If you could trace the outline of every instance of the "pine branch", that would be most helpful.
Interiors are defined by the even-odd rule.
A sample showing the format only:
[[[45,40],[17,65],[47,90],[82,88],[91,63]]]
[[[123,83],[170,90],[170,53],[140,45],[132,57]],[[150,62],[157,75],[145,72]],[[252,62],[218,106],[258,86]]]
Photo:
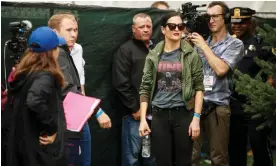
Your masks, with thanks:
[[[264,39],[264,42],[269,44],[269,46],[266,46],[266,50],[267,49],[271,50],[271,48],[276,48],[276,28],[272,28],[270,25],[266,24],[264,24],[264,29],[263,29],[259,27],[258,26],[257,30],[262,39]]]
[[[261,67],[262,68],[261,71],[267,75],[272,76],[273,79],[276,80],[276,64],[273,64],[273,63],[262,60],[261,60],[258,58],[254,58],[255,61],[257,65]]]
[[[253,78],[246,74],[244,74],[237,70],[235,70],[234,75],[235,89],[239,94],[247,97],[247,102],[243,105],[244,111],[253,114],[252,119],[257,119],[261,118],[266,121],[256,129],[262,129],[267,126],[271,126],[273,121],[276,115],[276,89],[267,83],[263,81],[262,75],[271,76],[276,81],[276,64],[266,61],[255,58],[256,63],[261,69],[259,73]],[[264,41],[266,43],[270,45],[263,47],[271,51],[272,48],[276,48],[276,29],[267,24],[264,24],[263,29],[258,28],[258,32],[260,36]]]
[[[271,125],[272,120],[271,120],[276,114],[276,89],[271,86],[268,84],[263,82],[258,79],[251,78],[249,75],[241,73],[239,70],[235,70],[235,75],[236,79],[235,81],[236,89],[235,89],[240,95],[244,95],[247,96],[248,100],[243,106],[245,112],[248,112],[253,114],[252,120],[253,119],[257,119],[262,118],[267,119],[265,123],[259,126],[259,129],[261,129],[266,125]]]

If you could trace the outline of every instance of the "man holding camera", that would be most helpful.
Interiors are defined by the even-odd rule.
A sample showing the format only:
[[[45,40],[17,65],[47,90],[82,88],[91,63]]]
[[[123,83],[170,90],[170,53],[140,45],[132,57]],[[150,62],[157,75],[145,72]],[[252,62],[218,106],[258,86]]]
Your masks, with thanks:
[[[230,12],[228,7],[224,2],[218,1],[213,1],[208,6],[206,16],[208,20],[208,25],[211,32],[211,37],[210,35],[206,42],[201,35],[197,33],[193,33],[189,38],[195,45],[198,49],[198,54],[202,57],[204,72],[204,85],[205,89],[203,110],[201,117],[201,130],[206,131],[209,137],[211,161],[213,166],[228,166],[228,146],[229,132],[230,114],[229,101],[231,93],[231,87],[230,89],[232,73],[237,64],[243,57],[244,50],[242,41],[233,37],[228,33],[226,25],[230,22]],[[200,162],[200,157],[201,139],[199,139],[194,142],[193,161],[193,166],[199,166]]]
[[[251,147],[253,152],[254,160],[254,166],[272,166],[272,157],[269,139],[269,137],[272,129],[268,126],[261,130],[255,129],[264,122],[264,119],[250,119],[253,115],[250,113],[244,112],[242,105],[246,103],[247,99],[246,96],[240,95],[236,92],[233,92],[231,100],[230,107],[232,111],[231,117],[231,121],[229,143],[229,162],[230,166],[247,166],[247,138],[249,137]],[[255,77],[258,73],[260,71],[260,67],[256,64],[253,58],[257,57],[263,59],[263,55],[262,46],[260,41],[255,35],[255,28],[254,23],[252,19],[252,15],[255,14],[255,10],[248,8],[235,7],[231,9],[231,29],[235,36],[243,42],[245,54],[243,59],[237,67],[238,70],[245,74]]]

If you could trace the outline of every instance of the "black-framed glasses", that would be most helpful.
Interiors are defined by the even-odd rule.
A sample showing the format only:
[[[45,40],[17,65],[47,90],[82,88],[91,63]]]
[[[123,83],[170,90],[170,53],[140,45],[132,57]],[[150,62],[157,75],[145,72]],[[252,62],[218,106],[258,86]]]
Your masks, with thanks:
[[[214,21],[218,20],[220,15],[225,15],[222,13],[220,14],[211,14],[213,15],[206,14],[205,16],[206,20],[210,21],[211,17]]]
[[[169,30],[172,31],[176,29],[177,26],[179,28],[177,29],[181,31],[185,29],[185,24],[183,23],[176,24],[174,23],[167,23],[166,26],[168,26]]]

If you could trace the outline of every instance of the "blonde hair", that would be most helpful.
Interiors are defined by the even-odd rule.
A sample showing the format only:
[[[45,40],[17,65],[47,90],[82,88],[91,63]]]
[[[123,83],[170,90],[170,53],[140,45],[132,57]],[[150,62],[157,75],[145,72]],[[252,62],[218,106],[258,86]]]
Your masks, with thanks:
[[[76,18],[72,13],[66,12],[61,12],[59,13],[58,13],[54,15],[50,18],[48,22],[48,26],[53,29],[60,30],[60,25],[65,18],[70,19],[77,22]]]

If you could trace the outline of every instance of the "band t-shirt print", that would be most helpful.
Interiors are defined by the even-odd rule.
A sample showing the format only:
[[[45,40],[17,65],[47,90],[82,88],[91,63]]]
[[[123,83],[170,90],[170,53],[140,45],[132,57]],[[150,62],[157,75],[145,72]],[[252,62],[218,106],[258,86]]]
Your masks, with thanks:
[[[181,63],[179,62],[173,62],[163,61],[159,63],[158,68],[158,77],[157,75],[158,81],[158,87],[159,91],[168,92],[172,92],[177,93],[181,91],[181,82],[180,78],[181,70]]]
[[[156,92],[153,99],[152,105],[161,108],[171,108],[185,105],[183,100],[182,97],[182,85],[181,80],[182,66],[180,60],[180,50],[178,49],[171,52],[166,53],[162,53],[160,59],[158,66],[157,73]]]

